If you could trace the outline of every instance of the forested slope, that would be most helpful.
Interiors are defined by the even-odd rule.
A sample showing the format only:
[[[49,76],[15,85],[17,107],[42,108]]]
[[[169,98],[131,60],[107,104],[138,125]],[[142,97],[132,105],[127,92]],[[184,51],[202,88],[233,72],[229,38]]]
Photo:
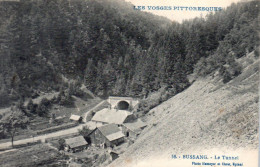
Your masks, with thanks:
[[[119,74],[118,62],[124,63],[124,58],[126,54],[132,54],[127,56],[130,60],[133,52],[142,51],[150,46],[150,38],[156,30],[170,23],[167,19],[132,10],[132,5],[121,1],[84,1],[80,0],[76,1],[58,0],[49,1],[39,0],[34,1],[22,0],[19,2],[0,2],[1,36],[1,94],[5,99],[1,98],[3,104],[21,97],[30,97],[34,91],[40,90],[43,91],[59,90],[62,84],[62,74],[68,78],[79,80],[82,84],[85,80],[89,89],[97,93],[104,91],[104,85],[106,80],[115,82]],[[114,73],[108,70],[118,67]]]
[[[233,60],[250,52],[258,45],[257,24],[259,17],[259,2],[253,2],[233,4],[225,10],[209,15],[205,18],[198,18],[180,23],[172,23],[167,19],[132,9],[132,5],[121,0],[78,0],[74,1],[64,0],[22,0],[18,2],[0,2],[0,34],[1,48],[0,52],[1,62],[1,94],[1,106],[5,105],[22,97],[30,97],[37,91],[47,92],[60,89],[63,85],[62,77],[76,80],[80,83],[85,83],[88,89],[100,96],[114,95],[146,97],[152,92],[165,88],[169,97],[185,89],[189,84],[186,76],[194,71],[199,76],[205,76],[218,68],[226,83],[241,72],[240,67]]]

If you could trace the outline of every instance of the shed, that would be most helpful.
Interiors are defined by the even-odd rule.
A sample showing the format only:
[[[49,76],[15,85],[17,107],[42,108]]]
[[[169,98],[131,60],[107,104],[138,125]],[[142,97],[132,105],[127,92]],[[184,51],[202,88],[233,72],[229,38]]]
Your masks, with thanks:
[[[97,146],[110,147],[116,146],[124,142],[124,138],[125,136],[122,132],[118,127],[116,124],[109,124],[107,125],[103,125],[105,126],[98,127],[89,134],[88,137],[89,137],[92,144]]]
[[[139,119],[137,119],[137,121],[129,123],[124,123],[122,127],[122,129],[123,133],[127,136],[125,137],[129,137],[136,138],[147,125],[142,121]]]
[[[82,117],[81,116],[72,114],[70,118],[70,120],[80,122],[82,121]]]
[[[68,138],[70,139],[65,139],[65,145],[66,145],[65,149],[68,151],[77,152],[77,151],[81,151],[87,148],[88,144],[88,143],[84,138],[83,136],[76,136],[78,137]]]

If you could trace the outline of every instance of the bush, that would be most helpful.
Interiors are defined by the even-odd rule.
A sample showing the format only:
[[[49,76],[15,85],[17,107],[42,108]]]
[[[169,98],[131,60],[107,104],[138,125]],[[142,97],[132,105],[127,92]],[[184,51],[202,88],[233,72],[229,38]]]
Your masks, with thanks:
[[[48,108],[44,105],[43,104],[39,104],[37,107],[36,112],[39,116],[46,116],[47,112],[48,112]]]
[[[151,93],[146,99],[140,101],[140,102],[139,106],[137,110],[137,111],[141,112],[140,111],[144,114],[148,113],[151,109],[158,105],[162,102],[162,96],[166,94],[166,87],[164,87],[160,89],[156,92]]]
[[[223,75],[223,83],[225,83],[229,82],[232,78],[231,74],[227,71],[225,71]]]
[[[42,104],[47,107],[47,108],[51,106],[51,101],[46,98],[44,98],[41,100],[41,104]]]
[[[51,108],[51,103],[47,98],[43,98],[40,103],[37,107],[36,109],[36,113],[40,116],[47,116],[50,106]]]
[[[221,65],[225,63],[224,58],[224,56],[219,55],[215,54],[213,55],[209,55],[211,56],[207,57],[208,58],[202,57],[194,67],[194,72],[197,77],[204,77],[218,69]]]
[[[36,113],[36,109],[34,104],[33,103],[32,99],[30,99],[28,103],[26,109],[27,107],[27,110],[31,113]],[[36,105],[36,107],[37,107],[37,106]]]
[[[228,82],[240,74],[241,74],[242,70],[242,66],[238,63],[237,63],[234,55],[229,55],[227,59],[226,60],[226,64],[221,66],[219,70],[219,75],[223,77],[223,83],[227,83]]]
[[[65,96],[61,96],[61,98],[59,102],[60,105],[68,106],[72,106],[74,103],[72,97],[67,94]]]
[[[238,63],[234,61],[234,62],[231,63],[231,65],[222,66],[219,70],[220,77],[221,75],[223,78],[223,83],[227,83],[228,82],[240,74],[241,74],[242,70],[242,68]]]
[[[65,140],[62,138],[58,140],[58,149],[60,150],[64,150],[65,148]]]
[[[53,100],[56,102],[54,103],[57,103],[61,105],[68,106],[73,106],[74,104],[74,102],[72,98],[72,94],[73,92],[72,88],[69,88],[65,90],[62,89],[64,88],[61,88],[57,98]]]

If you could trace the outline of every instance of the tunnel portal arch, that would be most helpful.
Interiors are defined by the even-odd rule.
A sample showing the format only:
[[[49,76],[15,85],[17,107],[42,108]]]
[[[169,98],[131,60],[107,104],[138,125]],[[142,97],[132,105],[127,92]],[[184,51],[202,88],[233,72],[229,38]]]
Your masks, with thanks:
[[[129,109],[130,104],[126,101],[119,101],[117,104],[117,109],[121,110],[125,110]]]

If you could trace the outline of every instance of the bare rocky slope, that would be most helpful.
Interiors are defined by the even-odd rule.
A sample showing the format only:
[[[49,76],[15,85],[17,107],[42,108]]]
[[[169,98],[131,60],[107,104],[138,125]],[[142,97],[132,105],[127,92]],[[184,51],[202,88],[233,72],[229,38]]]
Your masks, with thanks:
[[[243,72],[238,76],[224,85],[216,73],[203,79],[197,79],[189,88],[153,109],[147,114],[146,119],[148,126],[142,133],[135,143],[128,147],[127,151],[123,154],[115,161],[110,165],[111,167],[130,166],[168,166],[166,165],[157,165],[151,161],[151,163],[146,165],[141,162],[145,160],[153,160],[160,157],[165,157],[170,158],[172,154],[191,153],[206,153],[202,151],[216,149],[223,151],[222,149],[231,150],[245,149],[248,150],[256,150],[258,147],[258,117],[259,95],[258,91],[259,87],[259,58],[255,58],[254,54],[252,53],[237,60],[243,67]]]

